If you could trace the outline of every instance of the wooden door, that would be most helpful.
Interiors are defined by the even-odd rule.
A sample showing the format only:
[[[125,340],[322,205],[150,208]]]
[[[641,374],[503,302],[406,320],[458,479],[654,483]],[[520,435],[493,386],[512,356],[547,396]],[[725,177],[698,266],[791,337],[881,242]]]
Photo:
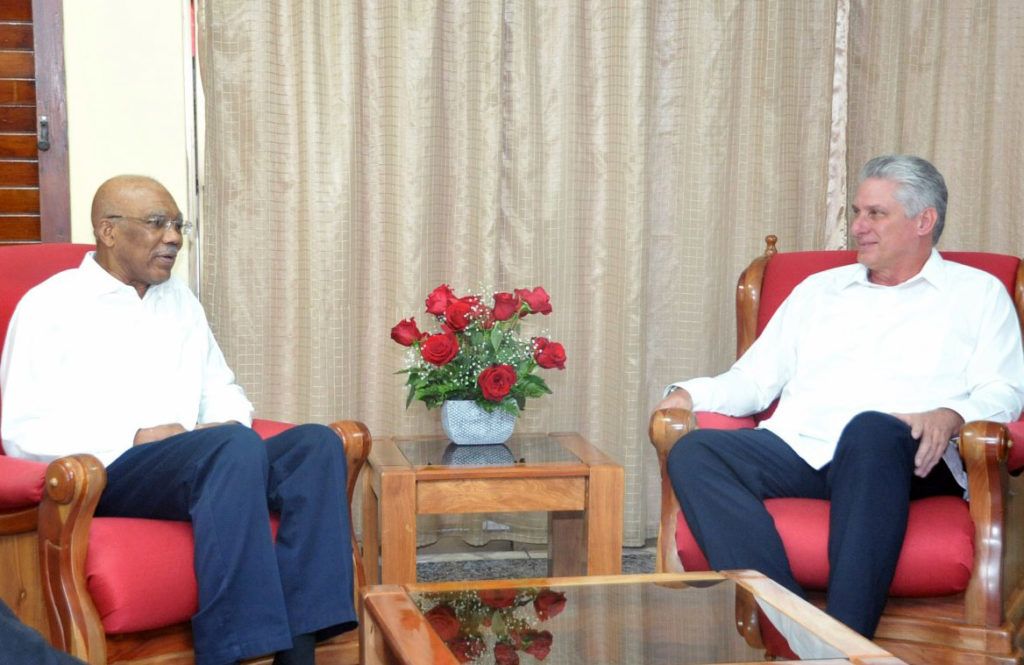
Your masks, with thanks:
[[[0,0],[0,243],[25,242],[66,242],[70,240],[69,195],[63,50],[62,0]]]

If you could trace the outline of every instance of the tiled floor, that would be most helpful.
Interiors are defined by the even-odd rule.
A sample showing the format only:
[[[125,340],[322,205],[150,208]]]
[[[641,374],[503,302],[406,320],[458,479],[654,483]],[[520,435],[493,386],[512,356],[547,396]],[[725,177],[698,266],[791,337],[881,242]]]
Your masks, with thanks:
[[[437,553],[433,554],[422,554],[417,557],[417,576],[420,581],[436,581],[482,579],[506,579],[543,577],[547,575],[547,553],[542,550],[529,550]],[[625,548],[623,552],[623,573],[645,573],[654,571],[655,552],[653,547]]]

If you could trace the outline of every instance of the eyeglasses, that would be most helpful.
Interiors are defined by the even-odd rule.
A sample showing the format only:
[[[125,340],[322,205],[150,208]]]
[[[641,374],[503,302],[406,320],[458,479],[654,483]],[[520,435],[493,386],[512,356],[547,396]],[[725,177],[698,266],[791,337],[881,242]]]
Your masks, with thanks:
[[[108,215],[106,219],[117,220],[129,220],[138,222],[144,225],[150,231],[155,232],[162,232],[172,228],[179,234],[185,236],[190,234],[193,228],[193,224],[180,218],[168,218],[164,216],[156,216],[145,218],[117,215]]]

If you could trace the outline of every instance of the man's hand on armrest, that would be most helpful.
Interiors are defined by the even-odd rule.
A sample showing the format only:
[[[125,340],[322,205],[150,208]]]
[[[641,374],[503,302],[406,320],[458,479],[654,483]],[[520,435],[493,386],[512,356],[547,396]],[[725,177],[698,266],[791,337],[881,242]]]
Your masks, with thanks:
[[[140,445],[157,441],[185,432],[185,428],[180,424],[176,423],[172,423],[148,428],[142,428],[137,431],[132,445]]]
[[[683,388],[676,387],[664,398],[655,406],[654,410],[674,408],[677,409],[693,410],[693,403],[691,395]]]
[[[920,442],[915,458],[915,475],[924,478],[941,459],[949,443],[950,439],[957,435],[964,422],[959,413],[948,408],[940,408],[929,411],[909,414],[895,413],[891,414],[911,427],[911,436]]]

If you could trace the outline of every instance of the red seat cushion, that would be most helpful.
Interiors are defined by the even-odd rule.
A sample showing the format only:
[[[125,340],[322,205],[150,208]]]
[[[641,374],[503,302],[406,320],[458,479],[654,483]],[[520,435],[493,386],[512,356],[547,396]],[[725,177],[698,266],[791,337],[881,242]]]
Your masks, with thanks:
[[[961,592],[967,587],[973,566],[974,550],[974,528],[966,501],[956,497],[942,496],[912,501],[906,535],[890,592],[893,596],[920,597],[947,595]],[[786,498],[766,500],[765,505],[775,521],[796,579],[805,588],[818,590],[827,588],[828,570],[828,527],[829,503],[823,500]],[[685,570],[708,570],[709,566],[680,512],[677,525],[676,546]]]
[[[119,634],[154,629],[188,621],[197,610],[198,591],[193,567],[194,543],[191,523],[184,522],[133,518],[96,517],[92,523],[85,569],[88,590],[100,616],[106,634]],[[276,535],[278,520],[271,518],[272,533]]]
[[[754,417],[734,417],[712,412],[698,412],[694,414],[699,428],[704,429],[726,429],[728,430],[746,428],[754,428],[756,424]]]
[[[191,524],[186,522],[131,518],[98,517],[93,520],[89,536],[89,545],[85,569],[88,590],[99,613],[106,633],[119,634],[159,628],[188,621],[198,608],[198,592],[194,569],[194,542]],[[252,427],[261,437],[268,438],[290,428],[292,424],[266,420],[255,420]],[[278,519],[272,516],[271,529],[276,538]]]
[[[190,523],[132,518],[95,518],[90,529],[86,569],[87,587],[101,618],[105,632],[115,634],[158,628],[190,620],[197,608],[197,587],[193,567],[193,536]]]

